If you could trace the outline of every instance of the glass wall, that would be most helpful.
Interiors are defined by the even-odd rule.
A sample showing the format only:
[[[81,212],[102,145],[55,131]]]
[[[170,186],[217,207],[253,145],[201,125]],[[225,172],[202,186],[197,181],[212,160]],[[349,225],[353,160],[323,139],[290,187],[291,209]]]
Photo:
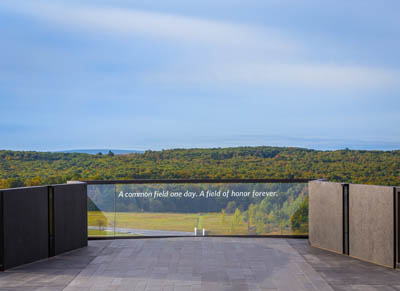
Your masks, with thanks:
[[[114,236],[115,234],[115,185],[111,184],[105,185],[88,185],[87,189],[88,191],[88,236]]]
[[[285,235],[308,234],[308,188],[307,183],[179,183],[173,184],[167,183],[161,184],[128,184],[88,185],[89,204],[88,204],[89,236],[166,236],[217,235]]]

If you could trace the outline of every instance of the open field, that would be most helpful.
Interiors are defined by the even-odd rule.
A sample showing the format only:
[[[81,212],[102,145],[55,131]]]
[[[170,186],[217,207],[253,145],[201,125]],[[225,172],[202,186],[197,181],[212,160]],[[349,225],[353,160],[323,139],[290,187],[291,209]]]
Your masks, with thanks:
[[[249,225],[241,219],[234,224],[234,215],[230,214],[212,213],[149,213],[115,212],[110,212],[88,211],[88,226],[99,226],[99,230],[103,227],[130,228],[136,229],[151,230],[173,231],[192,232],[196,226],[199,229],[205,228],[208,235],[237,235],[256,234],[255,227]],[[265,233],[261,234],[293,234],[294,232],[289,229],[283,228],[281,232],[278,225],[267,225]],[[89,232],[89,235],[97,235],[95,234]]]
[[[200,229],[205,228],[208,234],[247,234],[247,223],[241,222],[232,229],[231,228],[233,215],[225,215],[224,221],[222,221],[222,217],[220,213],[195,214],[177,213],[153,213],[107,212],[88,211],[88,226],[97,226],[99,225],[107,227],[114,227],[114,220],[115,222],[115,227],[120,228],[148,229],[155,230],[176,231],[193,232],[195,227]]]
[[[119,232],[109,231],[105,230],[93,229],[88,229],[88,236],[125,236],[123,235],[130,236],[138,236],[136,235]]]

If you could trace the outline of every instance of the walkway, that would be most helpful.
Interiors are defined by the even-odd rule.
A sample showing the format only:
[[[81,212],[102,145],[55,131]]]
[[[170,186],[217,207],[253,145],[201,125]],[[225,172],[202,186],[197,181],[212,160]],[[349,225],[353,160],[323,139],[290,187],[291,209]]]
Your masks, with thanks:
[[[400,290],[400,272],[309,247],[307,240],[262,238],[212,238],[194,237],[190,238],[135,239],[107,241],[89,241],[89,247],[63,255],[0,273],[0,290],[65,290],[69,291],[82,290],[205,290],[322,290]]]

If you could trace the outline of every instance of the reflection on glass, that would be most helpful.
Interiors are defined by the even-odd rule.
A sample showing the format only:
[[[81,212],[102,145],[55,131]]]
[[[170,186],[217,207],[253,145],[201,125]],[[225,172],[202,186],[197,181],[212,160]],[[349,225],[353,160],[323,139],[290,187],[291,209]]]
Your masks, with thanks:
[[[115,236],[115,185],[110,184],[108,185],[88,185],[88,233],[89,237],[92,236]]]

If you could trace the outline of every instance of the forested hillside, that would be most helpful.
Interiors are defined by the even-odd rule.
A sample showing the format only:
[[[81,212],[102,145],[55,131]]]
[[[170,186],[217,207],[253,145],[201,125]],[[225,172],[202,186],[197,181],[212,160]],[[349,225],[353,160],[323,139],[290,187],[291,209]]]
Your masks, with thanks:
[[[321,151],[298,148],[260,147],[238,147],[232,148],[197,149],[178,149],[158,151],[147,151],[142,154],[116,155],[95,155],[72,153],[27,152],[19,151],[0,151],[0,187],[4,188],[44,184],[63,183],[69,180],[140,179],[214,178],[322,178],[334,181],[388,185],[400,185],[400,150],[392,151],[359,151],[353,150]]]

